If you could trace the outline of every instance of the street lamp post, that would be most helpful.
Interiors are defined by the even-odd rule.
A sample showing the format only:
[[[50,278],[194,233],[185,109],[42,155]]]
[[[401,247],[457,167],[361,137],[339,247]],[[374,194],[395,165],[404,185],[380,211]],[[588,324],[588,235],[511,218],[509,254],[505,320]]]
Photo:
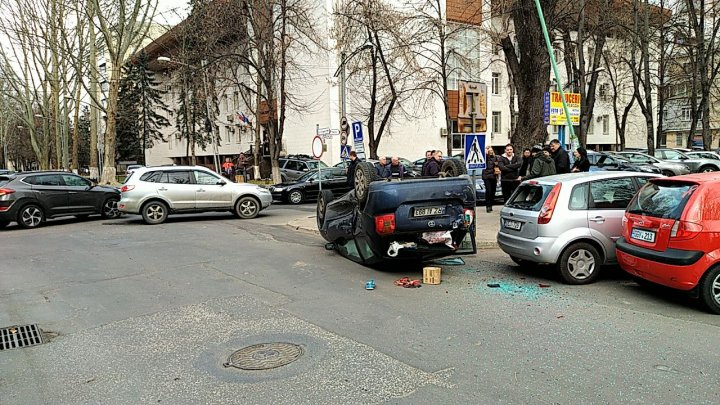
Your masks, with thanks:
[[[212,115],[212,100],[210,99],[209,88],[210,90],[209,79],[207,73],[207,69],[208,64],[206,60],[201,60],[201,67],[199,68],[189,64],[172,59],[168,57],[160,56],[156,61],[173,63],[186,66],[194,70],[202,70],[203,78],[203,85],[205,93],[206,102],[207,118],[210,122],[211,126],[210,130],[213,138],[213,154],[215,170],[219,174],[221,168],[219,155],[218,144],[220,141],[218,131],[214,122],[210,118]],[[187,94],[187,87],[186,89],[186,96]]]
[[[346,81],[345,64],[350,60],[359,53],[365,50],[374,48],[374,44],[370,42],[365,43],[356,49],[347,57],[345,52],[341,52],[341,62],[334,74],[333,77],[337,78],[340,74],[340,88],[341,106],[340,119],[346,116],[346,104],[347,98]]]

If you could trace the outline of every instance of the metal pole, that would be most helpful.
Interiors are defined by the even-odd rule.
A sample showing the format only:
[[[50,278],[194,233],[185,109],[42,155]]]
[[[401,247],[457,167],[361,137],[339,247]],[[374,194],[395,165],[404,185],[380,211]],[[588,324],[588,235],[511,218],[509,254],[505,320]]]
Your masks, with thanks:
[[[546,25],[542,9],[539,0],[535,0],[535,3],[537,10],[546,45],[548,51],[551,64],[553,70],[564,111],[571,138],[571,144],[577,141],[567,105],[561,83],[552,47]]]
[[[345,52],[341,52],[341,84],[340,88],[341,96],[341,107],[340,120],[346,116],[346,82],[345,59],[346,55]]]
[[[475,134],[476,132],[476,122],[475,99],[476,95],[471,93],[472,108],[471,115],[472,129],[472,133]],[[471,174],[473,191],[476,196],[476,170],[478,169],[473,169]],[[465,155],[466,162],[468,157]],[[466,150],[466,146],[464,145],[464,150]],[[488,197],[486,193],[486,200]]]
[[[206,69],[207,63],[204,59],[201,62],[201,67],[203,71],[203,79],[206,101],[207,117],[210,122],[211,126],[211,132],[213,140],[213,148],[215,172],[220,173],[219,153],[218,148],[218,143],[220,140],[217,132],[215,128],[214,120],[209,120],[212,115],[212,101],[210,97],[209,91],[210,87],[209,84],[209,80]]]
[[[322,181],[321,170],[320,159],[318,159],[318,177],[319,189],[319,193],[323,192],[322,191]],[[319,134],[319,124],[316,124],[316,136],[320,135]]]

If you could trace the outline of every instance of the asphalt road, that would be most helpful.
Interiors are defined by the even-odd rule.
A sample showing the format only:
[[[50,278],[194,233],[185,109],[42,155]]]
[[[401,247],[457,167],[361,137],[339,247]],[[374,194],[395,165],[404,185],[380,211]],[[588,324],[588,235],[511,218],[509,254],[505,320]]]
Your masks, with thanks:
[[[270,403],[378,403],[423,404],[460,403],[719,403],[717,384],[720,367],[718,337],[720,317],[706,313],[691,298],[659,289],[643,289],[612,267],[596,285],[578,287],[564,286],[548,268],[518,268],[498,250],[484,250],[461,266],[443,266],[443,284],[413,289],[395,287],[393,281],[403,276],[421,278],[421,269],[399,268],[381,271],[363,267],[325,250],[319,236],[285,227],[289,218],[313,214],[313,204],[298,207],[274,206],[255,219],[243,221],[221,213],[170,218],[163,226],[145,226],[135,215],[115,220],[59,220],[35,230],[8,229],[0,232],[0,327],[37,322],[51,339],[43,345],[0,352],[0,403],[189,403],[265,404]],[[245,371],[222,365],[235,350],[267,341],[299,344],[304,353],[295,363],[265,371]],[[366,292],[364,282],[374,278],[378,289]]]

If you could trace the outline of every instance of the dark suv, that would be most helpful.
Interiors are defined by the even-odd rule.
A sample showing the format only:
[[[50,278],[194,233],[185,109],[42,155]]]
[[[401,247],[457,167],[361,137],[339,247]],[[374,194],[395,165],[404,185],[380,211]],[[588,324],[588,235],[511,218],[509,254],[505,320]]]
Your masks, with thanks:
[[[314,159],[307,155],[291,155],[283,158],[279,158],[279,164],[282,180],[284,182],[291,180],[296,180],[311,170],[317,170],[319,166],[323,168],[329,167],[324,162]]]
[[[44,172],[29,172],[7,175],[0,175],[0,229],[6,226],[11,222],[16,221],[22,228],[33,228],[42,224],[46,219],[51,218],[72,215],[79,217],[85,217],[95,214],[99,214],[106,218],[117,218],[120,214],[117,208],[117,203],[120,199],[120,191],[111,187],[96,186],[88,180],[72,173],[42,171]]]

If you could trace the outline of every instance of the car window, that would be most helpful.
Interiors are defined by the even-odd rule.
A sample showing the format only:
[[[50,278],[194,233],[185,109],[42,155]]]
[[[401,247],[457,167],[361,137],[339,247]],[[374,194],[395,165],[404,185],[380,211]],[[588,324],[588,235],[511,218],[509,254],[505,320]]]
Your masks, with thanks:
[[[322,168],[328,167],[324,162],[320,161],[312,160],[310,160],[305,162],[305,164],[311,169],[316,169],[319,167],[318,166]]]
[[[279,164],[278,162],[280,168],[284,168],[285,164],[287,163],[287,159],[282,159],[282,158],[278,160]]]
[[[12,180],[12,178],[3,176],[0,176],[0,187],[3,186],[8,183]]]
[[[508,207],[539,212],[545,199],[552,189],[553,185],[526,183],[519,186],[506,205]]]
[[[359,251],[355,240],[351,239],[344,241],[337,244],[337,248],[339,253],[343,256],[353,261],[358,262],[362,262],[362,258]]]
[[[207,172],[203,171],[195,170],[194,172],[196,184],[207,185],[215,185],[221,180],[219,177]]]
[[[287,170],[299,171],[302,169],[301,168],[298,161],[288,160],[284,168]]]
[[[588,209],[588,184],[576,185],[573,189],[571,194],[569,203],[568,208],[571,210],[584,210]]]
[[[75,186],[86,187],[90,185],[90,183],[86,180],[78,176],[70,175],[62,175],[65,185],[70,186]]]
[[[697,188],[697,185],[691,183],[677,182],[663,182],[659,184],[648,182],[638,193],[628,207],[628,212],[661,218],[679,219],[689,198]]]
[[[613,179],[604,179],[590,183],[591,207],[597,209],[626,209],[635,192],[635,188],[631,178],[615,178]]]
[[[665,159],[670,160],[679,160],[682,156],[682,154],[676,151],[670,150],[664,150],[660,152],[663,154],[663,155]]]
[[[639,185],[639,187],[641,187],[645,185],[650,179],[649,177],[637,177],[635,178]]]
[[[140,177],[141,181],[154,183],[155,182],[159,182],[163,174],[163,172],[159,171],[153,171],[145,173]]]
[[[60,175],[41,175],[35,176],[26,177],[23,181],[27,183],[32,185],[53,186],[59,186],[64,184]]]
[[[190,177],[190,171],[173,171],[171,172],[165,172],[162,176],[160,180],[161,183],[180,184],[191,184]]]

